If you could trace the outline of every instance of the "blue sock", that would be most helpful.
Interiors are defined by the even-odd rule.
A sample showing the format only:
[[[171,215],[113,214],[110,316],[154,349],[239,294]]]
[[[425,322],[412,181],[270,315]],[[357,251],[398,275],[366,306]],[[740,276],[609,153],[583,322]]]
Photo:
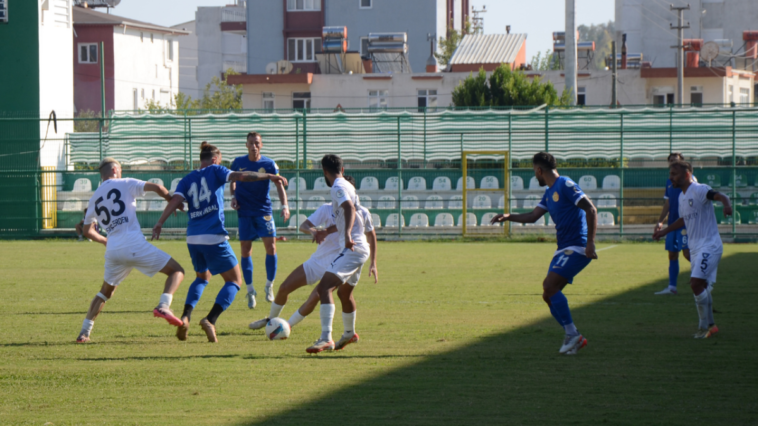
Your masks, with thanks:
[[[242,257],[240,263],[244,279],[247,286],[252,286],[253,282],[253,263],[251,257]]]
[[[215,302],[225,310],[232,304],[236,295],[240,288],[238,285],[232,282],[226,282],[218,294]]]
[[[679,260],[670,260],[669,269],[669,287],[677,288],[677,280],[679,273]]]
[[[559,292],[550,298],[551,304],[551,312],[561,326],[566,326],[572,324],[573,322],[569,308],[568,302],[565,296],[562,292]]]
[[[276,276],[277,268],[277,264],[278,258],[276,254],[272,255],[267,254],[265,262],[267,275],[267,279],[269,282],[273,282]]]
[[[205,288],[208,284],[208,281],[196,278],[191,285],[190,285],[185,303],[185,305],[190,305],[194,309],[200,299]]]

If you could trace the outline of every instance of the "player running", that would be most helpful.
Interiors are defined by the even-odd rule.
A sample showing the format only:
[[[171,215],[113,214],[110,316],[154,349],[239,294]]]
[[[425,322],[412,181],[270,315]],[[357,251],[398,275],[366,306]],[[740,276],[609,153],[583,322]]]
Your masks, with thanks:
[[[102,160],[99,166],[102,183],[90,199],[84,221],[83,236],[106,246],[104,280],[100,291],[92,301],[76,343],[85,343],[90,341],[90,336],[95,320],[120,283],[128,276],[134,267],[150,278],[159,272],[167,275],[163,293],[157,306],[153,311],[154,316],[163,318],[176,327],[181,325],[181,321],[175,317],[170,308],[174,292],[177,290],[184,277],[184,270],[171,256],[146,241],[136,216],[136,199],[144,196],[146,192],[154,192],[167,200],[171,199],[169,192],[166,188],[160,185],[129,178],[122,178],[122,169],[120,163],[113,158],[107,157]],[[96,229],[98,222],[107,233],[108,237],[103,237]],[[169,214],[182,207],[177,205]]]
[[[231,207],[238,212],[239,236],[241,247],[241,268],[247,288],[247,297],[248,307],[253,310],[256,306],[256,293],[253,284],[252,242],[258,238],[262,239],[266,253],[266,258],[265,262],[267,277],[265,288],[266,299],[269,303],[274,301],[273,286],[277,270],[276,237],[276,227],[272,214],[272,205],[269,193],[269,181],[258,181],[256,182],[231,182],[230,189],[233,197]],[[248,150],[248,155],[238,157],[232,162],[231,171],[244,171],[248,170],[275,175],[279,175],[279,169],[275,162],[271,159],[261,155],[262,141],[261,135],[256,132],[252,132],[247,135],[246,146]],[[276,188],[282,204],[282,209],[280,215],[285,221],[289,220],[290,214],[284,185],[280,182],[276,182]]]
[[[357,214],[358,198],[353,187],[343,177],[344,170],[342,159],[335,155],[325,155],[322,159],[322,167],[327,185],[331,187],[332,211],[340,241],[340,251],[323,276],[316,289],[321,302],[320,312],[322,327],[322,333],[320,337],[313,345],[305,350],[309,353],[317,353],[327,350],[335,350],[335,344],[332,338],[332,326],[335,309],[332,293],[334,289],[346,283],[350,283],[349,294],[345,295],[349,301],[352,294],[352,290],[359,280],[363,265],[370,258],[370,248],[365,233],[365,225],[362,215]],[[353,329],[348,335],[342,335],[348,340],[352,340],[355,333]],[[343,305],[343,311],[349,311],[352,307]]]
[[[189,220],[187,230],[187,245],[197,277],[190,286],[177,335],[179,340],[186,340],[191,315],[212,275],[221,275],[225,282],[210,312],[199,324],[211,343],[218,342],[215,330],[215,324],[218,318],[232,303],[240,287],[241,278],[236,256],[228,242],[228,233],[224,227],[223,193],[225,182],[245,181],[249,182],[267,180],[286,183],[286,179],[275,175],[250,171],[242,172],[233,172],[220,165],[222,157],[218,148],[203,141],[200,147],[200,169],[193,171],[180,181],[174,194],[160,218],[153,229],[153,239],[159,239],[163,225],[170,214],[187,200]]]
[[[668,252],[669,262],[669,285],[661,291],[654,293],[657,295],[677,295],[677,280],[679,273],[679,251],[682,251],[685,259],[690,261],[690,253],[688,248],[686,228],[667,234],[666,239],[665,248]],[[667,181],[664,196],[665,201],[657,224],[654,230],[655,233],[663,228],[663,221],[668,214],[668,225],[673,224],[679,217],[679,211],[678,200],[681,193],[681,189],[674,187],[670,179]],[[670,154],[667,160],[670,165],[677,161],[684,161],[683,154],[674,152]]]
[[[729,196],[716,191],[707,185],[692,181],[692,165],[681,160],[670,164],[670,180],[675,187],[682,190],[678,200],[679,212],[679,219],[664,229],[655,232],[653,238],[657,240],[685,226],[688,231],[689,243],[692,262],[690,285],[693,291],[699,319],[698,331],[693,336],[698,339],[711,337],[719,331],[713,317],[712,300],[712,285],[716,282],[717,270],[723,251],[723,245],[719,234],[714,208],[711,201],[717,200],[722,202],[724,215],[729,217],[732,212]]]
[[[587,339],[579,333],[573,322],[567,299],[561,290],[568,284],[573,283],[573,278],[590,263],[591,259],[597,259],[594,242],[597,222],[597,210],[578,185],[569,178],[560,176],[556,169],[556,159],[550,154],[543,151],[534,155],[533,164],[535,174],[540,186],[549,186],[540,203],[532,212],[523,214],[499,214],[491,220],[491,224],[508,221],[523,223],[534,223],[548,211],[556,226],[558,248],[550,264],[547,276],[543,282],[543,299],[549,307],[552,315],[565,330],[565,339],[558,353],[573,355],[587,344]]]

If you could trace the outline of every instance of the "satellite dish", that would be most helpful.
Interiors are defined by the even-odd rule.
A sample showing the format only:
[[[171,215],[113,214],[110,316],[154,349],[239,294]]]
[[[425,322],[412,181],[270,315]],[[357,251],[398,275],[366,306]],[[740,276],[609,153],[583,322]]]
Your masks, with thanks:
[[[265,69],[266,74],[277,74],[278,69],[277,64],[278,63],[272,62],[268,64],[267,65]]]
[[[288,74],[292,71],[293,67],[292,63],[286,60],[281,60],[276,62],[277,72],[277,74]]]
[[[120,4],[121,0],[104,0],[103,2],[109,7],[114,7]]]
[[[705,43],[701,49],[700,53],[703,60],[709,62],[717,58],[720,52],[720,48],[718,44],[712,41]]]

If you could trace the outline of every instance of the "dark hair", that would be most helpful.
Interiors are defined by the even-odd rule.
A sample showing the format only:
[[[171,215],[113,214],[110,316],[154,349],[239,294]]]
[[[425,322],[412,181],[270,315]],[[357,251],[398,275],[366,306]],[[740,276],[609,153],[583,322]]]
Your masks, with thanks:
[[[554,170],[557,168],[556,161],[553,155],[546,152],[539,152],[533,156],[533,165],[537,166],[544,170]]]
[[[356,181],[354,177],[352,176],[343,176],[343,178],[347,181],[353,186],[357,188]]]
[[[672,157],[678,158],[680,160],[684,161],[684,157],[682,153],[678,152],[671,152],[667,158],[667,160],[671,160]]]
[[[321,164],[323,169],[328,172],[335,174],[340,174],[342,170],[343,166],[343,161],[339,156],[332,154],[326,154],[322,159]]]
[[[262,135],[257,132],[249,132],[246,139],[249,139],[251,137],[260,137],[262,140]]]
[[[678,160],[670,164],[670,168],[674,168],[681,171],[687,171],[691,173],[693,172],[693,170],[692,165],[688,162],[680,160]]]
[[[215,146],[210,144],[206,141],[203,141],[200,146],[200,160],[203,161],[211,160],[214,157],[220,155],[220,150]]]

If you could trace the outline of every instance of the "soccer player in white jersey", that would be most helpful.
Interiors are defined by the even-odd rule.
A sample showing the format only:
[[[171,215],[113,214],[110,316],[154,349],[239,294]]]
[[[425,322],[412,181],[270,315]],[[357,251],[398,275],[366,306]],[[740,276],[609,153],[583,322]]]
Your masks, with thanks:
[[[175,317],[170,307],[174,293],[178,288],[184,277],[184,270],[172,257],[146,241],[136,215],[136,199],[144,196],[146,192],[154,192],[169,201],[171,197],[168,190],[160,185],[129,178],[122,179],[121,163],[109,157],[102,160],[99,166],[102,182],[90,200],[84,220],[84,236],[106,246],[104,280],[100,291],[92,301],[76,342],[83,343],[89,342],[94,321],[121,282],[127,277],[134,267],[150,278],[160,271],[168,276],[158,306],[153,310],[154,316],[166,319],[171,325],[178,326],[182,324],[181,320]],[[96,229],[97,222],[107,234],[107,238],[99,234]]]
[[[724,216],[731,216],[732,210],[729,197],[722,193],[715,191],[707,185],[698,183],[692,179],[692,166],[683,160],[670,164],[670,179],[673,185],[682,191],[679,197],[679,219],[664,229],[655,232],[653,239],[658,240],[668,234],[686,226],[692,267],[690,285],[693,291],[699,319],[698,331],[694,334],[694,338],[709,338],[719,331],[713,317],[712,300],[712,286],[716,281],[718,265],[722,256],[723,249],[712,200],[722,201]]]
[[[333,215],[340,240],[340,251],[316,288],[321,303],[320,312],[322,327],[322,332],[320,337],[313,345],[305,350],[309,353],[317,353],[327,350],[335,350],[335,344],[332,338],[332,326],[335,309],[332,293],[334,289],[346,283],[354,285],[358,282],[362,268],[370,256],[370,248],[365,234],[364,221],[360,214],[356,214],[359,203],[354,187],[343,178],[344,169],[342,159],[338,156],[329,154],[322,158],[322,168],[327,184],[331,189]]]

